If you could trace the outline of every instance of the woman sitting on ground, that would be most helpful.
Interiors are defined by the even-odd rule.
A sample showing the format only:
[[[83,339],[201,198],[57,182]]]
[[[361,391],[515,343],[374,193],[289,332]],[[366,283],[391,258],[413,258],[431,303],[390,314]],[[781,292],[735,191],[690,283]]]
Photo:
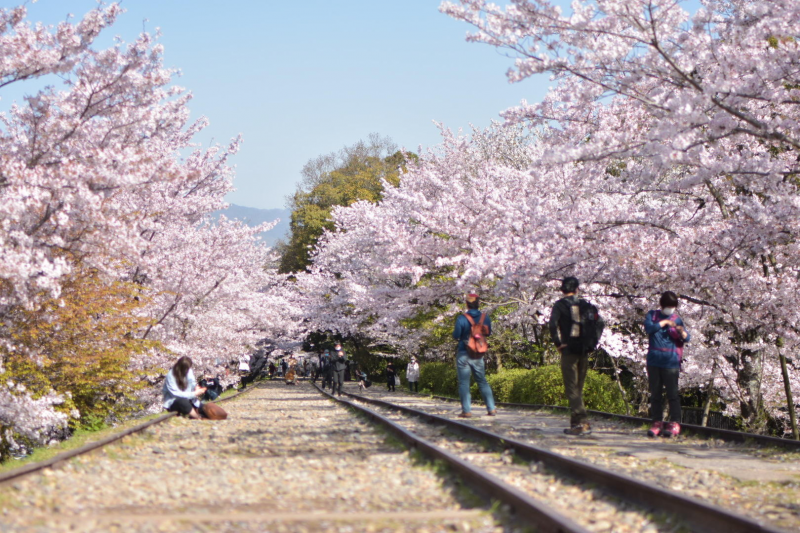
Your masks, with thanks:
[[[193,419],[199,419],[203,417],[200,413],[201,405],[199,398],[206,392],[206,388],[197,385],[192,369],[192,360],[186,356],[181,356],[166,376],[163,388],[163,405],[166,410],[175,412]]]

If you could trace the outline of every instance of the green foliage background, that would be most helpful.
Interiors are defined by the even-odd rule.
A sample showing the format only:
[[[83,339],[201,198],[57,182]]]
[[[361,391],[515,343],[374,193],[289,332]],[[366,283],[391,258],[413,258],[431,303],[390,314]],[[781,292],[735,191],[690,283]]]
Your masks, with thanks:
[[[303,169],[304,180],[286,206],[291,210],[290,233],[288,242],[279,243],[277,247],[281,257],[278,271],[285,273],[299,272],[305,270],[311,262],[310,257],[318,240],[325,230],[334,230],[334,224],[331,217],[334,206],[348,206],[358,201],[364,200],[375,203],[381,200],[385,182],[396,187],[400,181],[400,175],[407,162],[407,157],[416,158],[415,154],[406,154],[397,150],[391,139],[372,134],[367,141],[360,141],[339,151],[310,160]]]
[[[549,365],[528,370],[523,369],[503,370],[496,373],[487,375],[487,380],[492,388],[495,400],[501,402],[567,406],[561,370],[558,365]],[[624,401],[618,388],[609,376],[589,369],[584,389],[584,401],[588,409],[617,413],[625,413]],[[422,390],[439,395],[458,396],[458,384],[455,368],[452,363],[422,363],[420,374],[420,385]],[[472,396],[480,397],[475,383],[472,383]]]

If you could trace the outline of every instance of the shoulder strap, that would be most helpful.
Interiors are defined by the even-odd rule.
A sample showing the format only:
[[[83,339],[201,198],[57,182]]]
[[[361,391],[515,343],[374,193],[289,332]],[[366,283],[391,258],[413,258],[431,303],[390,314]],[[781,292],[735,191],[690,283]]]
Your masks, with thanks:
[[[486,320],[487,313],[482,313],[480,318],[479,325],[483,326],[484,324],[485,318]]]
[[[464,315],[468,321],[470,325],[470,326],[474,326],[475,324],[474,320],[472,318],[468,313],[463,313],[463,317]]]

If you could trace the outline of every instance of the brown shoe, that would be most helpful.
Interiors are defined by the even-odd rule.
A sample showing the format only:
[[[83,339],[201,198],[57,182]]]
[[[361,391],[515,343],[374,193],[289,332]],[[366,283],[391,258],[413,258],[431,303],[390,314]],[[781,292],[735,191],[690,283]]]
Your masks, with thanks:
[[[469,412],[462,412],[457,416],[460,418],[471,418],[472,416],[473,415]]]
[[[497,410],[495,409],[492,410],[487,412],[488,416],[496,416],[497,414]]]
[[[564,433],[568,435],[588,435],[592,432],[590,424],[586,422],[580,424],[574,425],[568,429],[564,429]]]

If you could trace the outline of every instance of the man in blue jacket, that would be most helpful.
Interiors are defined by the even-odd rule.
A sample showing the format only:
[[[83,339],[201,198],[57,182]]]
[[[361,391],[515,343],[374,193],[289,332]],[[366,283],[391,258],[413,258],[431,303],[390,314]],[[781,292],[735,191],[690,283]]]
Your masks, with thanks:
[[[485,361],[483,357],[472,358],[468,355],[467,348],[471,333],[471,324],[463,313],[456,318],[453,338],[458,341],[456,356],[456,362],[459,394],[462,405],[462,411],[459,417],[464,418],[471,417],[471,407],[470,376],[474,377],[490,417],[496,415],[496,409],[492,390],[485,377]],[[480,302],[478,295],[473,293],[466,297],[467,313],[477,325],[480,321],[483,313],[479,310]],[[483,322],[488,328],[487,336],[491,335],[491,320],[487,312]]]

